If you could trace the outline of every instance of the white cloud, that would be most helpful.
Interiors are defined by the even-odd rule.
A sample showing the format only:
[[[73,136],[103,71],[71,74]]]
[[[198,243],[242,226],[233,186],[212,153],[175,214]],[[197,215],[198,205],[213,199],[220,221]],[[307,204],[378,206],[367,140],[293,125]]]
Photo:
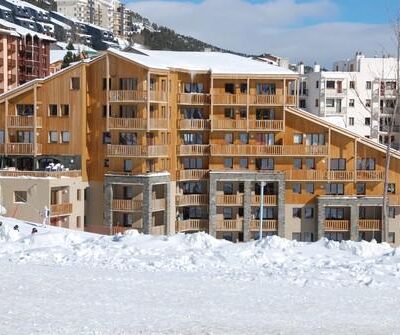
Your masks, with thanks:
[[[268,52],[287,57],[293,62],[302,60],[308,63],[319,62],[328,66],[335,60],[352,56],[356,50],[360,50],[369,55],[381,53],[382,47],[393,51],[390,29],[384,25],[332,22],[339,10],[331,0],[316,0],[304,3],[298,3],[294,0],[274,0],[263,3],[252,4],[243,0],[205,0],[199,3],[151,0],[139,0],[128,4],[130,8],[158,24],[165,25],[183,34],[189,35],[209,43],[225,48],[248,53],[257,53]]]

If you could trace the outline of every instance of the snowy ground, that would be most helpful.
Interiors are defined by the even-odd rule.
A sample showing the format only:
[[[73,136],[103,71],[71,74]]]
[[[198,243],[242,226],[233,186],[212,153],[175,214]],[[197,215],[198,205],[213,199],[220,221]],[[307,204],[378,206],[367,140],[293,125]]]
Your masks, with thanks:
[[[185,235],[181,234],[170,237],[157,237],[137,235],[109,237],[54,228],[38,228],[39,232],[32,237],[30,233],[32,226],[10,219],[3,219],[7,229],[0,230],[0,334],[187,334],[400,334],[399,320],[400,282],[400,251],[384,244],[347,242],[339,243],[322,240],[315,243],[298,243],[274,237],[258,242],[237,244],[216,240],[205,234]],[[16,222],[20,225],[20,235],[15,235],[11,229]]]

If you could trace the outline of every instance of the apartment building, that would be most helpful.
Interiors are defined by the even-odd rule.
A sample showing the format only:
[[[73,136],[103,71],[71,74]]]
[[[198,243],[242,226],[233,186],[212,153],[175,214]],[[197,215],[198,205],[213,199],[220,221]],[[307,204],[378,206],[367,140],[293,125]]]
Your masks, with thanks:
[[[28,175],[44,169],[50,162],[62,164],[71,171],[80,170],[83,186],[87,183],[85,194],[85,229],[105,233],[115,233],[134,228],[145,233],[159,234],[205,231],[218,238],[243,241],[258,237],[261,221],[263,235],[274,234],[291,239],[311,241],[325,236],[334,239],[382,239],[382,200],[386,147],[298,108],[298,75],[292,71],[257,61],[229,54],[206,52],[178,52],[137,50],[125,52],[111,50],[94,59],[76,64],[45,79],[35,81],[0,96],[0,121],[3,126],[3,166]],[[393,150],[389,178],[389,222],[388,241],[400,245],[399,216],[400,198],[398,194],[400,155]],[[28,116],[21,115],[19,105],[28,105],[33,112]]]
[[[357,52],[354,58],[344,61],[334,62],[332,71],[321,71],[320,66],[315,64],[313,72],[304,74],[304,66],[300,65],[301,82],[299,86],[300,102],[300,107],[314,114],[329,120],[361,135],[372,139],[380,143],[387,144],[388,140],[388,129],[393,116],[395,102],[397,61],[392,57],[378,57],[370,58],[365,56],[361,52]],[[397,116],[394,121],[393,133],[391,141],[394,148],[398,150],[400,146],[400,121]]]

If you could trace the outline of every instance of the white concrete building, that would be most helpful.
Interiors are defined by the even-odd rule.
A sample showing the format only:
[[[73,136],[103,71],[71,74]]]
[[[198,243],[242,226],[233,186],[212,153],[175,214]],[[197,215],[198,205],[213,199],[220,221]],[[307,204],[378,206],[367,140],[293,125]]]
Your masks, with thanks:
[[[314,66],[313,72],[304,74],[304,65],[298,65],[298,71],[302,76],[299,88],[300,98],[299,102],[300,108],[331,121],[359,134],[382,143],[387,143],[388,139],[387,132],[394,110],[396,86],[396,74],[397,62],[395,58],[390,57],[370,58],[364,56],[361,52],[357,52],[354,58],[348,60],[335,62],[333,66],[333,71],[321,71],[319,64]],[[393,147],[400,148],[400,118],[396,117],[392,139]]]

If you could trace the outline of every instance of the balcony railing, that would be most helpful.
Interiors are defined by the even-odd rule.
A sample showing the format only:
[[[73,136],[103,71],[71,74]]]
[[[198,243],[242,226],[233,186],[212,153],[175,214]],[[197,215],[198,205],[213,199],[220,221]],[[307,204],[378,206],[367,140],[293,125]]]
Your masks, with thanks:
[[[197,206],[195,205],[200,206],[208,205],[209,203],[209,199],[208,195],[204,194],[184,194],[182,195],[177,195],[176,198],[176,206],[188,206],[192,205]]]
[[[275,219],[263,219],[263,225],[262,230],[270,232],[271,231],[277,231],[278,229],[278,221]],[[251,220],[250,223],[250,231],[256,232],[259,231],[260,227],[260,220]]]
[[[325,231],[348,232],[350,228],[349,220],[325,220]]]
[[[153,235],[165,235],[166,233],[166,226],[164,225],[160,225],[156,226],[150,227],[150,234]]]
[[[208,220],[204,219],[187,219],[189,220],[185,220],[177,221],[176,226],[176,230],[177,232],[190,231],[207,231],[208,229]]]
[[[179,93],[178,96],[178,104],[193,105],[199,105],[210,104],[210,96],[209,94],[195,93]]]
[[[34,116],[25,116],[13,115],[9,115],[7,119],[7,123],[8,127],[13,128],[34,128],[35,118]],[[36,117],[36,124],[37,128],[41,128],[42,126],[42,118],[40,117]]]
[[[59,204],[52,204],[50,207],[50,216],[56,216],[67,215],[72,213],[72,203],[63,203]]]
[[[150,90],[150,101],[153,102],[167,102],[168,100],[168,93],[164,91],[156,91]]]
[[[143,205],[143,200],[125,199],[113,199],[112,204],[112,208],[110,208],[114,211],[127,212],[142,211]]]
[[[243,206],[244,196],[242,195],[217,195],[216,200],[217,205],[222,206]]]
[[[360,219],[358,222],[358,229],[361,231],[380,231],[381,229],[381,220],[377,219]]]
[[[109,128],[112,129],[132,129],[145,130],[147,127],[147,123],[146,119],[140,118],[115,118],[111,117],[110,119],[109,117]]]
[[[284,127],[283,122],[283,120],[250,120],[249,123],[249,130],[254,130],[273,131],[282,131]]]
[[[109,101],[112,102],[127,102],[125,101],[134,102],[143,102],[147,101],[147,92],[145,91],[129,90],[110,90],[109,93]]]
[[[250,95],[249,98],[249,104],[252,105],[283,105],[283,96],[281,95]]]
[[[212,128],[215,130],[243,130],[247,129],[247,121],[245,120],[241,120],[221,119],[216,119],[212,120]]]
[[[147,146],[143,145],[107,145],[107,155],[110,157],[137,157],[141,158],[156,157],[154,158],[161,157],[168,157],[168,145],[151,145]]]
[[[81,170],[58,171],[35,171],[15,170],[0,170],[0,176],[5,177],[33,177],[46,178],[51,177],[55,178],[68,177],[78,177],[82,176],[82,174]]]
[[[7,143],[6,145],[7,153],[11,155],[40,155],[42,151],[42,145],[40,144],[36,144],[36,154],[34,149],[35,145],[32,143]]]
[[[296,105],[297,103],[297,97],[295,96],[290,95],[286,96],[286,104],[289,105]]]
[[[149,121],[149,129],[152,130],[168,130],[169,120],[170,119],[156,118],[150,118]]]
[[[166,199],[164,198],[160,199],[153,199],[152,202],[152,210],[154,211],[158,211],[165,210],[166,206]]]
[[[213,97],[213,104],[216,105],[246,105],[247,103],[247,95],[245,94],[214,94]]]
[[[323,145],[254,145],[222,145],[212,144],[211,147],[211,154],[218,156],[264,156],[289,156],[298,155],[305,156],[303,155],[314,156],[324,156],[328,153],[327,146]]]
[[[220,220],[216,222],[216,230],[219,231],[239,231],[239,232],[243,231],[243,221],[242,219],[239,219],[235,220]]]
[[[178,128],[181,130],[203,130],[210,129],[210,120],[206,119],[180,119],[182,120],[178,120]]]
[[[201,169],[189,169],[185,170],[178,170],[177,173],[177,180],[183,181],[186,180],[198,180],[207,178],[209,170]]]
[[[264,195],[264,202],[263,200],[264,205],[271,206],[275,206],[277,203],[277,196],[275,195]],[[252,195],[251,198],[251,204],[254,206],[259,206],[261,202],[261,196],[259,195]]]
[[[177,154],[181,156],[188,156],[195,155],[193,156],[204,155],[208,155],[209,153],[209,144],[205,145],[201,144],[202,145],[178,145],[177,148]]]
[[[384,179],[384,171],[374,170],[357,170],[357,180],[376,181],[380,181]]]

